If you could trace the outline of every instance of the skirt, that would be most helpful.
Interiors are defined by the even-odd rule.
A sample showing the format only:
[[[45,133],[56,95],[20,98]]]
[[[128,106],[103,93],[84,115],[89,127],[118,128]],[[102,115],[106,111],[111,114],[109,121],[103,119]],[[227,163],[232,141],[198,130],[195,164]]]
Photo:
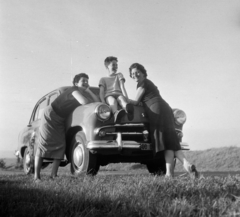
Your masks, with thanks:
[[[181,150],[181,148],[177,135],[175,131],[174,122],[174,118],[172,110],[170,106],[163,100],[159,101],[152,103],[154,104],[148,105],[145,104],[145,108],[150,124],[150,132],[151,140],[155,147],[155,151],[156,153],[160,151],[167,150],[171,150],[176,151]]]
[[[63,118],[57,115],[54,111],[51,106],[47,106],[49,107],[46,107],[42,115],[41,120],[39,131],[38,146],[36,153],[36,155],[43,158],[58,159],[64,159],[65,149],[66,149],[65,132],[65,118]]]

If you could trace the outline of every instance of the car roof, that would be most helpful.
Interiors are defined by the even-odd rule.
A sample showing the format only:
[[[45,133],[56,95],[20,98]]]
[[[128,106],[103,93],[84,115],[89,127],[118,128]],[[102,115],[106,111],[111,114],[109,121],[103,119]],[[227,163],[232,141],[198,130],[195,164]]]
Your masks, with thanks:
[[[39,101],[42,101],[40,100],[48,96],[49,95],[51,95],[51,93],[58,92],[60,92],[60,94],[64,92],[69,88],[72,86],[62,86],[64,87],[60,87],[53,90],[47,93],[41,97]]]
[[[60,87],[53,90],[49,92],[40,98],[35,105],[33,111],[34,111],[35,111],[37,107],[39,104],[40,103],[50,96],[57,92],[59,92],[61,94],[67,90],[67,89],[73,87],[71,86],[62,86],[64,87]],[[99,87],[90,87],[90,88],[95,94],[99,94]],[[30,123],[33,116],[33,113],[35,112],[32,112],[32,114],[30,118],[29,123]]]
[[[41,97],[41,99],[46,97],[47,96],[52,94],[50,93],[53,93],[57,91],[61,92],[59,93],[61,94],[67,90],[67,89],[73,87],[71,86],[62,86],[64,87],[60,87],[56,89],[55,89]],[[90,87],[92,91],[93,90],[95,92],[99,90],[99,88],[97,87]]]

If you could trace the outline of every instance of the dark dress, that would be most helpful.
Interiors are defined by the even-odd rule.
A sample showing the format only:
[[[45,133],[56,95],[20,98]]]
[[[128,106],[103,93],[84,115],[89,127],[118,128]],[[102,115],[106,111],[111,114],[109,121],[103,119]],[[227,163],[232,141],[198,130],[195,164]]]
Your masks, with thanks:
[[[76,108],[81,105],[77,100],[73,97],[72,92],[76,90],[79,91],[78,87],[73,86],[69,88],[52,102],[52,104],[46,107],[42,115],[41,120],[39,131],[38,149],[37,150],[36,155],[44,158],[59,159],[63,159],[65,151],[66,146],[65,141],[65,121],[69,114]],[[91,102],[95,102],[88,93],[84,92],[82,94]]]
[[[176,151],[181,149],[181,147],[177,135],[175,131],[174,122],[174,118],[173,113],[171,108],[168,104],[161,96],[158,89],[151,80],[145,79],[142,83],[137,85],[137,88],[140,87],[144,88],[145,92],[141,99],[141,101],[147,113],[150,123],[150,131],[151,139],[155,146],[155,153],[163,150],[171,150]]]

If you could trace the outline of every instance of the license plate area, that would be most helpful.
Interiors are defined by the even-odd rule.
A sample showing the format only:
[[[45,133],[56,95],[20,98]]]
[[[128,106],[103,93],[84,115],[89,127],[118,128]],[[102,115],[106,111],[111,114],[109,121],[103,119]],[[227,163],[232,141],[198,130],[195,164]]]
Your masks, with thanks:
[[[143,150],[151,150],[151,144],[147,143],[140,143],[140,149]]]

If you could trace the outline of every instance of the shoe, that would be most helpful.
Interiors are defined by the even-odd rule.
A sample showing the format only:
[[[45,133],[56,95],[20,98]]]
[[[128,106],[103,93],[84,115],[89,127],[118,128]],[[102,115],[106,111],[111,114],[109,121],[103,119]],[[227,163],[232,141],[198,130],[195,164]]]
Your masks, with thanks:
[[[59,177],[60,176],[50,176],[49,179],[52,180],[53,180]]]
[[[165,175],[165,179],[169,180],[173,179],[173,176],[171,175]]]
[[[114,113],[114,121],[115,123],[119,122],[124,115],[125,115],[125,111],[122,109],[119,110]]]
[[[195,165],[191,165],[190,168],[190,172],[193,176],[193,178],[197,179],[199,176],[199,174],[197,170]]]
[[[34,183],[36,183],[37,184],[42,182],[42,180],[38,178],[34,178]]]
[[[134,118],[134,106],[131,104],[127,104],[126,107],[126,111],[128,118],[129,121],[132,121]]]

